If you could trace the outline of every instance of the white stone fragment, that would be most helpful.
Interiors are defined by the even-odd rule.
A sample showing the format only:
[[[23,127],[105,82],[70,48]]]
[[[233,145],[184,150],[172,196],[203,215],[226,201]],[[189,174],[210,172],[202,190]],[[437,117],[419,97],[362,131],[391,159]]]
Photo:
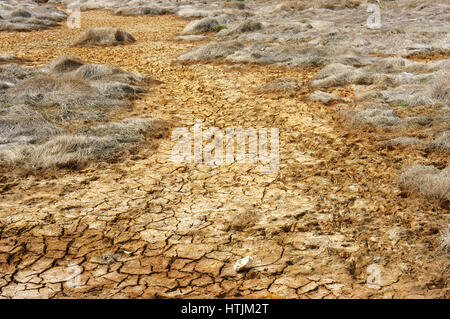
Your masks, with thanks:
[[[234,270],[237,272],[242,272],[251,268],[252,268],[253,260],[254,259],[250,256],[247,256],[237,261],[234,266]]]

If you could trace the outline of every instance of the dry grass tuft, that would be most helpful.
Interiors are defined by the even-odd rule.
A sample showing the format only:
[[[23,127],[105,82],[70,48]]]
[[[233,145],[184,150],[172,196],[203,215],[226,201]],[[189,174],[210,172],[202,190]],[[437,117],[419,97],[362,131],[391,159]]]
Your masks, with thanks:
[[[4,64],[17,63],[21,63],[23,60],[17,57],[5,54],[0,54],[0,65]]]
[[[445,131],[435,138],[429,143],[431,147],[439,151],[439,150],[450,149],[450,131]]]
[[[358,126],[361,124],[366,124],[374,126],[386,127],[390,127],[395,126],[402,124],[402,120],[395,111],[388,109],[369,109],[371,108],[358,112],[348,111],[350,112],[345,112],[344,116],[351,122],[356,126]]]
[[[332,10],[346,8],[356,8],[360,6],[361,4],[361,0],[342,0],[338,1],[334,0],[320,0],[318,3],[319,8],[323,8]]]
[[[67,14],[52,6],[44,6],[37,3],[37,1],[29,0],[22,0],[18,1],[10,0],[2,0],[0,3],[0,31],[29,31],[42,29],[57,26],[59,22],[65,21],[67,18]]]
[[[298,84],[296,79],[292,78],[279,78],[272,81],[259,87],[257,91],[260,93],[283,92],[294,92],[300,90],[300,88]]]
[[[23,142],[34,144],[41,140],[61,133],[62,131],[58,126],[46,120],[42,114],[23,105],[19,105],[0,109],[0,145]]]
[[[276,6],[274,12],[287,11],[301,11],[306,9],[310,7],[312,5],[307,5],[309,4],[304,1],[285,1]]]
[[[221,7],[226,8],[228,8],[242,10],[248,9],[248,8],[244,3],[235,1],[228,1],[221,4]]]
[[[98,45],[103,46],[124,44],[133,43],[137,40],[129,33],[120,29],[116,28],[108,27],[101,27],[99,28],[92,28],[85,31],[76,41],[74,45],[79,46],[85,46]]]
[[[54,60],[48,65],[48,69],[50,73],[64,73],[73,71],[79,68],[85,64],[82,60],[76,57],[69,56],[65,55],[62,55]]]
[[[72,78],[56,78],[49,76],[36,76],[25,80],[12,87],[5,92],[5,95],[8,100],[8,104],[15,105],[21,104],[30,105],[36,107],[48,107],[57,106],[62,107],[79,106],[84,107],[101,106],[108,107],[126,105],[118,98],[121,96],[112,96],[107,93],[105,89],[100,89],[96,88],[86,81],[82,79]]]
[[[147,138],[159,138],[167,135],[167,126],[164,122],[141,118],[130,118],[117,122],[109,122],[108,114],[111,107],[127,106],[131,97],[143,90],[133,84],[146,78],[144,76],[127,72],[120,69],[104,65],[90,65],[75,57],[61,56],[50,63],[46,68],[40,69],[11,64],[0,66],[0,84],[4,81],[9,81],[0,98],[0,166],[20,166],[32,169],[43,169],[53,167],[77,168],[96,160],[115,160],[125,151],[145,142]]]
[[[319,102],[326,105],[332,103],[330,102],[338,101],[341,99],[339,95],[333,93],[329,93],[318,90],[309,95],[308,99],[314,102]]]
[[[263,24],[249,19],[242,22],[239,22],[233,25],[229,28],[223,30],[219,32],[219,35],[224,36],[229,36],[243,33],[252,32],[258,31],[263,29]]]
[[[361,0],[323,0],[315,1],[297,0],[292,1],[285,1],[280,4],[275,8],[275,12],[284,11],[301,11],[307,9],[316,7],[319,8],[334,10],[338,9],[351,8],[351,9],[358,8],[361,4]]]
[[[448,226],[445,230],[441,232],[440,240],[440,244],[439,246],[440,248],[448,253],[450,249],[450,226]]]
[[[193,21],[188,24],[183,30],[181,33],[182,35],[186,35],[202,33],[213,31],[216,31],[219,26],[219,22],[216,19],[207,17],[202,19]]]
[[[52,167],[67,168],[79,168],[84,166],[90,162],[99,160],[112,161],[119,157],[124,150],[132,148],[138,144],[144,142],[147,131],[152,129],[154,120],[139,118],[131,118],[118,122],[110,123],[86,129],[77,134],[65,134],[55,135],[42,144],[21,144],[10,146],[0,148],[0,161],[12,165],[25,164],[26,167],[33,169],[43,169]]]
[[[409,191],[418,191],[427,197],[446,201],[450,201],[450,167],[440,170],[433,166],[415,165],[414,166],[404,169],[399,178],[399,183],[402,188]]]
[[[244,46],[243,44],[237,41],[229,41],[227,42],[217,42],[209,43],[185,54],[180,56],[178,59],[180,61],[203,61],[216,59],[220,58],[224,58],[243,48]]]
[[[166,14],[174,12],[173,11],[167,8],[156,6],[148,6],[144,7],[126,7],[120,8],[115,11],[115,14],[125,16],[130,16],[149,15],[161,15]]]

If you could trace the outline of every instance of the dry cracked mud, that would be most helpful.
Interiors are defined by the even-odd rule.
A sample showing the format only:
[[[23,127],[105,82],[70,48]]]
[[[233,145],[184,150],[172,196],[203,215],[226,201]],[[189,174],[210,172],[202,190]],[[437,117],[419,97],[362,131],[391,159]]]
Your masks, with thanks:
[[[63,54],[79,57],[85,62],[112,65],[127,71],[147,74],[163,83],[137,99],[127,116],[149,116],[167,121],[174,127],[192,127],[196,119],[202,120],[205,127],[235,127],[280,128],[280,167],[276,173],[262,174],[255,165],[236,163],[213,167],[203,164],[175,163],[169,159],[175,142],[168,138],[160,140],[157,148],[144,148],[115,163],[94,163],[81,170],[48,170],[37,173],[3,170],[0,176],[0,296],[4,298],[375,298],[448,298],[448,252],[442,248],[440,231],[449,221],[448,207],[414,193],[408,195],[395,184],[397,174],[407,163],[419,162],[443,168],[448,165],[446,154],[379,147],[377,132],[368,132],[343,125],[332,107],[308,99],[313,89],[308,85],[319,69],[216,62],[191,64],[174,62],[180,55],[200,44],[174,40],[189,22],[173,15],[123,17],[101,10],[83,12],[82,31],[95,27],[124,28],[138,40],[131,45],[108,47],[72,47],[81,30],[63,27],[25,33],[5,32],[0,35],[1,52],[26,59],[28,65],[41,67]],[[259,88],[278,78],[296,79],[300,89],[291,94],[281,91],[260,92]],[[233,268],[236,261],[246,256],[254,257],[254,265],[248,272],[236,273]],[[380,270],[378,286],[367,285],[374,268]],[[327,90],[352,99],[354,91],[344,88]]]

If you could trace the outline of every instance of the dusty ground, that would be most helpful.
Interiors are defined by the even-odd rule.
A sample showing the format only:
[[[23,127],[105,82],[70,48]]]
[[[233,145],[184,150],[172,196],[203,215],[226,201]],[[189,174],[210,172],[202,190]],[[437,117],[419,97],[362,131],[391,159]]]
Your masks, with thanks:
[[[180,297],[353,298],[382,297],[448,298],[448,254],[440,245],[441,231],[449,221],[449,207],[413,194],[405,194],[396,186],[395,179],[401,167],[416,161],[439,167],[447,167],[448,155],[398,149],[389,150],[378,147],[379,131],[368,133],[343,126],[335,117],[334,108],[306,100],[311,90],[307,85],[317,70],[255,65],[232,66],[219,63],[183,65],[174,62],[177,57],[198,44],[173,40],[188,22],[175,16],[119,17],[105,11],[83,12],[82,30],[62,28],[25,33],[7,32],[0,36],[1,52],[28,59],[31,65],[43,65],[61,54],[77,56],[90,63],[102,63],[150,75],[164,83],[137,100],[131,116],[149,115],[169,121],[176,127],[192,127],[195,119],[202,119],[205,127],[278,127],[280,131],[280,170],[274,174],[263,174],[253,165],[235,164],[218,166],[176,164],[169,159],[174,143],[169,139],[162,140],[157,150],[146,148],[120,162],[93,164],[81,171],[53,171],[24,175],[20,172],[3,172],[0,179],[0,296],[5,297],[95,297],[118,298]],[[124,28],[138,40],[135,44],[108,48],[76,48],[70,46],[81,31],[94,26],[108,26]],[[257,93],[257,88],[278,77],[296,78],[302,89],[294,95]],[[248,272],[237,274],[233,269],[234,262],[245,256],[254,256],[256,266]],[[67,285],[67,266],[79,265],[81,270],[81,288]],[[380,270],[380,287],[371,288],[366,282],[375,267]],[[340,95],[351,97],[354,92],[336,89]]]

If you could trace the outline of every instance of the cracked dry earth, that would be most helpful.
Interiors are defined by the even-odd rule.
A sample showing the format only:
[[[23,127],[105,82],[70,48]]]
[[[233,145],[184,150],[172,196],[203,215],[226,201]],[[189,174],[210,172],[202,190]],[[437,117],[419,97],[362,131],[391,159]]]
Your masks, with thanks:
[[[104,48],[70,47],[79,30],[63,27],[26,33],[7,32],[1,34],[0,43],[3,52],[28,59],[30,65],[41,66],[62,54],[77,56],[90,63],[102,63],[150,75],[164,83],[134,101],[133,116],[147,116],[167,120],[175,127],[192,127],[195,119],[202,119],[204,127],[280,128],[280,168],[275,174],[262,174],[256,165],[237,163],[215,167],[201,164],[173,163],[169,158],[175,142],[168,138],[160,140],[158,149],[145,148],[116,163],[94,163],[79,171],[49,171],[33,174],[2,172],[0,189],[0,296],[7,298],[212,298],[220,297],[239,298],[448,298],[448,254],[439,247],[439,232],[448,222],[448,208],[414,194],[406,195],[395,185],[395,177],[404,164],[419,160],[445,166],[446,158],[435,154],[382,149],[376,145],[376,132],[371,134],[343,126],[333,115],[332,108],[306,100],[310,90],[307,84],[318,70],[256,65],[231,65],[222,63],[192,64],[173,63],[177,57],[198,44],[173,40],[188,22],[174,16],[119,17],[105,11],[94,10],[83,13],[82,29],[97,26],[121,27],[133,34],[138,41],[133,45]],[[257,88],[279,77],[295,78],[303,89],[291,96],[281,93],[259,94]],[[238,274],[232,269],[235,262],[246,255],[254,257],[254,268]],[[79,286],[68,285],[68,266],[79,265]],[[375,268],[379,270],[379,286],[370,286],[365,283]],[[338,94],[352,98],[353,93],[342,88]]]

